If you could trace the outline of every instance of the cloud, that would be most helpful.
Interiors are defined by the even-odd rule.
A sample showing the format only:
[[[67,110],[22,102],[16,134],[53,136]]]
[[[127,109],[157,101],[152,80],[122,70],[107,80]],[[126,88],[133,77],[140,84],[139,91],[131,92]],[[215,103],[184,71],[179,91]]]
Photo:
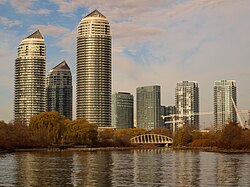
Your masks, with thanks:
[[[14,70],[15,60],[17,52],[18,41],[20,41],[20,37],[18,37],[16,33],[12,31],[7,32],[0,30],[0,36],[1,34],[0,41],[1,44],[0,47],[1,71],[0,75],[1,85],[0,103],[1,107],[0,108],[0,119],[8,121],[8,120],[13,119],[13,110],[14,88]]]
[[[22,22],[18,20],[12,20],[5,17],[0,16],[0,24],[1,24],[7,27],[12,27],[18,25],[20,25]]]
[[[215,80],[226,79],[235,79],[238,86],[238,106],[242,109],[250,109],[250,99],[248,96],[250,92],[249,78],[250,64],[249,66],[250,54],[249,47],[250,41],[248,34],[250,31],[250,25],[247,19],[249,17],[250,7],[248,2],[220,1],[206,1],[188,1],[178,4],[173,5],[172,9],[167,11],[162,8],[157,11],[143,12],[136,16],[124,21],[111,23],[113,35],[114,47],[113,70],[113,91],[124,90],[135,94],[135,88],[139,86],[158,84],[162,86],[162,105],[169,105],[174,104],[174,90],[177,82],[183,80],[196,80],[200,85],[200,111],[213,111],[213,85]],[[160,32],[149,34],[148,35],[145,28],[157,28]],[[129,27],[135,24],[137,28]],[[140,31],[141,36],[135,34]],[[143,42],[139,46],[137,42]],[[206,122],[209,126],[209,118]],[[128,50],[133,52],[128,54]]]
[[[73,12],[78,8],[85,6],[84,3],[84,1],[76,0],[72,1],[56,0],[52,0],[50,1],[58,5],[59,9],[57,10],[62,13],[71,13]]]
[[[66,33],[65,34],[57,43],[58,46],[61,47],[63,52],[66,52],[75,54],[76,48],[75,50],[76,46],[76,29],[72,30],[74,31],[69,31]]]
[[[46,15],[50,14],[51,11],[47,9],[33,9],[34,4],[38,1],[35,0],[10,0],[10,3],[13,8],[15,8],[17,13],[24,14],[33,14]]]
[[[32,32],[35,30],[39,29],[43,35],[46,35],[56,37],[61,37],[59,36],[66,34],[70,30],[66,28],[61,26],[52,25],[48,25],[36,24],[37,25],[32,25],[29,27],[29,31]]]
[[[161,42],[162,38],[166,38],[168,33],[166,27],[178,27],[178,24],[182,25],[187,14],[192,14],[192,11],[209,7],[215,6],[225,0],[206,0],[198,1],[194,0],[186,1],[160,0],[156,3],[150,0],[138,1],[129,1],[131,0],[117,1],[109,0],[105,1],[99,0],[95,1],[87,0],[76,0],[72,1],[60,0],[52,0],[50,1],[58,5],[58,10],[60,13],[71,14],[75,12],[79,8],[86,8],[90,11],[98,9],[107,17],[111,24],[111,29],[115,50],[122,52],[126,51],[126,49],[130,51],[139,51],[130,48],[134,48],[138,49],[138,45],[148,45],[152,44],[155,45],[156,41]]]
[[[136,1],[126,0],[121,1],[105,0],[107,1],[99,0],[94,1],[90,0],[76,0],[72,1],[64,0],[52,0],[50,1],[58,5],[58,11],[62,13],[70,13],[75,12],[78,8],[87,7],[90,11],[95,9],[99,9],[113,20],[120,19],[125,19],[136,18],[141,15],[154,12],[156,13],[162,10],[167,10],[166,13],[173,16],[178,14],[182,14],[188,11],[191,11],[198,7],[214,6],[226,0],[203,0],[199,1],[195,0],[184,1],[170,0],[158,0],[157,3],[151,0]]]
[[[132,23],[122,22],[120,23],[115,23],[111,24],[111,28],[112,37],[116,39],[116,40],[120,40],[124,42],[121,43],[125,44],[137,42],[145,42],[145,43],[150,40],[154,40],[154,37],[163,33],[165,31],[159,28],[142,26]]]
[[[132,46],[137,47],[136,45],[140,43],[147,43],[151,40],[153,44],[156,38],[160,39],[165,33],[166,27],[173,27],[178,26],[177,23],[182,24],[182,19],[185,19],[187,14],[190,14],[197,9],[201,9],[209,7],[214,7],[226,0],[204,0],[200,1],[192,0],[187,1],[159,0],[156,4],[153,0],[135,1],[127,0],[121,1],[117,1],[109,0],[105,1],[99,0],[95,1],[89,0],[76,0],[72,1],[62,0],[52,0],[50,1],[58,5],[58,10],[60,13],[69,14],[74,13],[77,9],[82,8],[86,8],[90,11],[95,9],[99,9],[109,20],[111,24],[111,30],[115,45],[113,46],[117,49],[121,50],[126,44],[128,49]]]
[[[0,4],[5,4],[6,2],[6,0],[0,0]]]
[[[35,30],[39,29],[41,31],[42,35],[45,35],[50,36],[56,38],[56,40],[53,44],[62,49],[62,52],[74,53],[75,52],[76,34],[76,28],[73,30],[71,30],[65,27],[53,25],[33,25],[29,27],[29,31],[32,32]]]

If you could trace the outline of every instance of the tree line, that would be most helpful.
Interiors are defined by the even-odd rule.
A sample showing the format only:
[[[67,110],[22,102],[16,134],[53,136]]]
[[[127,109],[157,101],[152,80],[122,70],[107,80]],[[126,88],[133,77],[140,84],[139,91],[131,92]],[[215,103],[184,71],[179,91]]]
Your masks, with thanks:
[[[214,131],[212,130],[207,133],[203,133],[198,131],[193,130],[192,127],[188,126],[182,128],[177,131],[174,137],[174,146],[178,146],[183,147],[183,146],[192,147],[206,147],[222,149],[234,149],[243,150],[250,149],[250,130],[246,129],[242,129],[236,122],[228,122],[228,124],[224,127],[222,131]]]
[[[202,133],[187,125],[182,128],[179,128],[173,136],[167,128],[158,128],[148,131],[144,129],[137,128],[123,129],[118,130],[110,129],[98,129],[96,125],[83,120],[68,120],[63,116],[56,112],[44,112],[31,118],[29,126],[19,122],[4,123],[6,122],[0,120],[0,149],[34,148],[60,147],[63,148],[78,146],[91,147],[124,147],[135,146],[130,143],[131,138],[139,135],[151,133],[155,134],[159,134],[174,138],[174,147],[181,147],[185,146],[192,147],[213,147],[221,149],[250,149],[250,130],[246,130],[239,127],[237,123],[230,122],[222,131],[210,131],[207,133]]]
[[[144,129],[136,128],[116,130],[112,129],[106,129],[98,130],[98,127],[96,125],[83,120],[68,120],[62,115],[56,112],[45,112],[40,114],[36,115],[31,118],[29,126],[26,125],[20,122],[16,122],[6,123],[4,121],[0,121],[0,149],[34,148],[61,147],[61,148],[78,146],[93,147],[126,147],[131,146],[130,139],[138,135],[149,133],[154,133],[171,136],[171,134],[168,130],[164,128],[160,128],[149,131],[147,131]]]

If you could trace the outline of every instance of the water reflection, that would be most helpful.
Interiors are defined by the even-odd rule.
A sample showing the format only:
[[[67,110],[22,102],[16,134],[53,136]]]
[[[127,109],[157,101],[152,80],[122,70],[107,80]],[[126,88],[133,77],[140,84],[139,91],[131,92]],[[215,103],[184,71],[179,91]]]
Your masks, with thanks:
[[[198,185],[200,182],[200,176],[199,178],[200,172],[200,153],[196,151],[195,152],[191,151],[188,152],[184,151],[177,151],[179,152],[174,152],[173,158],[174,156],[173,163],[173,173],[172,182],[173,180],[175,184],[181,186],[198,186]]]
[[[227,154],[192,151],[176,151],[161,149],[153,149],[151,150],[111,151],[100,151],[92,152],[72,151],[50,152],[31,152],[11,154],[6,154],[0,155],[0,186],[109,186],[202,186],[250,186],[250,175],[249,171],[250,165],[250,159],[249,154]]]
[[[125,152],[117,152],[114,154],[112,154],[112,161],[113,161],[111,173],[112,183],[113,186],[117,186],[120,184],[124,184],[122,185],[127,186],[132,183],[133,183],[133,177],[134,161],[133,156],[130,155],[133,153]]]
[[[70,174],[71,176],[72,158],[72,153],[68,152],[47,152],[46,154],[40,153],[35,153],[17,153],[17,174],[16,176],[17,186],[63,186],[72,186],[71,179]]]
[[[109,151],[108,154],[107,154],[99,152],[94,154],[91,152],[77,152],[73,154],[73,167],[71,176],[72,184],[75,186],[111,186],[111,179],[112,161],[111,154]]]
[[[15,183],[15,176],[17,172],[16,171],[16,166],[17,164],[16,159],[16,155],[14,154],[0,154],[0,186],[13,186]]]
[[[200,169],[200,173],[199,178],[200,176],[199,182],[200,180],[200,186],[217,186],[216,183],[216,167],[215,158],[217,157],[218,153],[204,152],[200,152],[200,161],[199,165]]]
[[[232,186],[247,185],[245,182],[240,180],[242,175],[244,175],[244,173],[240,172],[241,167],[244,166],[241,159],[238,156],[225,154],[220,154],[216,159],[216,166],[217,172],[216,179],[217,185],[222,186]]]
[[[146,152],[140,152],[134,151],[134,181],[132,181],[136,184],[145,185],[157,185],[161,184],[161,181],[163,181],[165,175],[163,171],[162,155],[160,151],[149,150],[145,153]]]

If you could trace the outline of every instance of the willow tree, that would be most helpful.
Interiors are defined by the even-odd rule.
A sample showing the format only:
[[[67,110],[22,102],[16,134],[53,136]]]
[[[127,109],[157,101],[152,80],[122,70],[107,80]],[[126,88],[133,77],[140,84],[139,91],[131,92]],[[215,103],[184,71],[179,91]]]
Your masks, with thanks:
[[[31,118],[29,127],[33,135],[36,134],[38,134],[42,132],[46,132],[48,136],[48,141],[51,145],[52,144],[60,145],[62,140],[62,136],[65,130],[65,124],[64,126],[65,118],[65,117],[56,112],[43,112]]]

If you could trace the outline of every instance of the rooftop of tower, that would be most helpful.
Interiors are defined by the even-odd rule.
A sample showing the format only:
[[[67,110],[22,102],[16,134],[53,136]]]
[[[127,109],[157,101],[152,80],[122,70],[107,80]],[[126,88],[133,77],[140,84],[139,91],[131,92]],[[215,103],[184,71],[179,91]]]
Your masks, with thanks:
[[[101,14],[97,9],[93,11],[84,17],[84,18],[91,17],[96,17],[107,18],[102,14]]]
[[[68,70],[70,70],[69,66],[68,65],[64,59],[63,61],[53,68],[52,67],[52,71]]]
[[[39,30],[36,31],[32,34],[27,37],[26,36],[26,40],[28,38],[34,38],[43,39],[43,37]]]

